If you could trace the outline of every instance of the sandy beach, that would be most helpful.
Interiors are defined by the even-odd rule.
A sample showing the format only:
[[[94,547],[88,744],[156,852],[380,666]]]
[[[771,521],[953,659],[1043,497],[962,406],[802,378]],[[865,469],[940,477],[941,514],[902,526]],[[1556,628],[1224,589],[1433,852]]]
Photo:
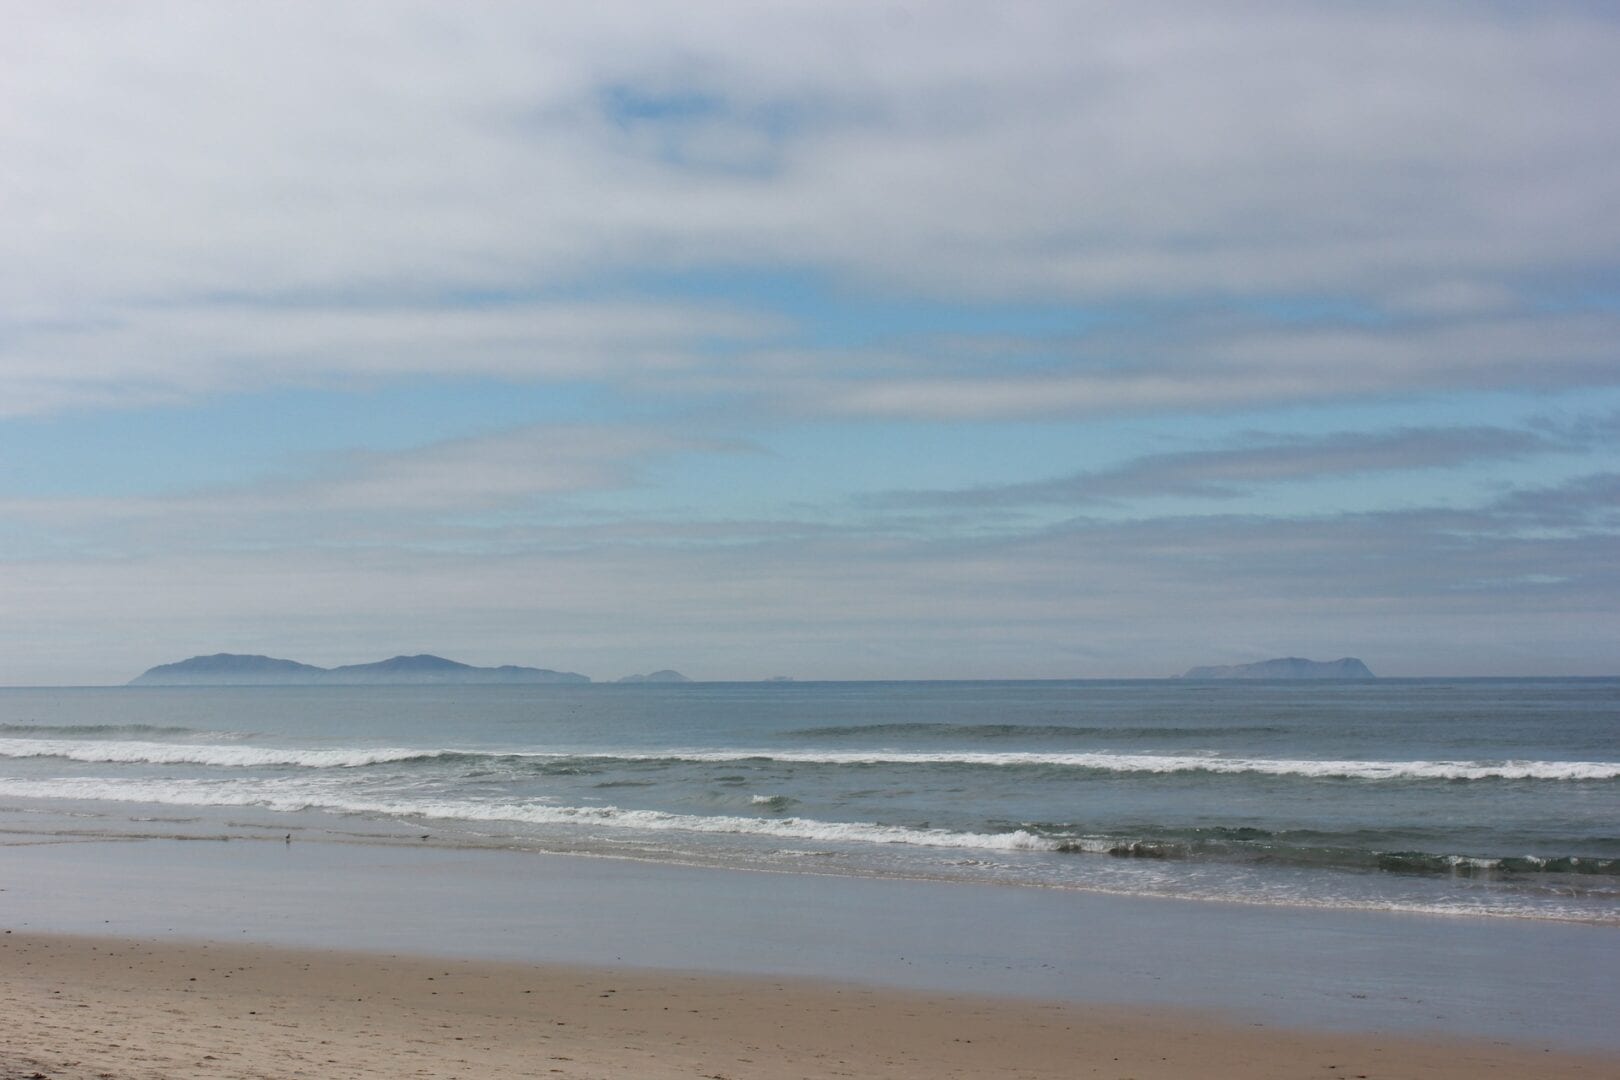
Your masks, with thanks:
[[[104,1078],[482,1077],[808,1078],[813,1077],[1252,1077],[1612,1077],[1620,1062],[1486,1040],[1459,1041],[1295,1032],[1190,1013],[940,995],[814,982],[418,958],[335,951],[10,933],[0,939],[0,1077]]]

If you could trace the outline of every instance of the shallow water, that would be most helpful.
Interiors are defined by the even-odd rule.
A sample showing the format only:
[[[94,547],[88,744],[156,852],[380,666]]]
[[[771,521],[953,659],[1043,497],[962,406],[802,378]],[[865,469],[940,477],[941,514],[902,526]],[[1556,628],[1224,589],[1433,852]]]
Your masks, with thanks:
[[[287,842],[275,837],[251,842],[58,840],[0,846],[0,927],[9,930],[244,942],[507,960],[811,977],[952,992],[1214,1010],[1239,1023],[1480,1037],[1567,1050],[1620,1051],[1612,1007],[1620,997],[1620,932],[1594,925],[1115,897],[1077,891],[694,868],[618,859],[440,847],[414,838],[392,845]]]

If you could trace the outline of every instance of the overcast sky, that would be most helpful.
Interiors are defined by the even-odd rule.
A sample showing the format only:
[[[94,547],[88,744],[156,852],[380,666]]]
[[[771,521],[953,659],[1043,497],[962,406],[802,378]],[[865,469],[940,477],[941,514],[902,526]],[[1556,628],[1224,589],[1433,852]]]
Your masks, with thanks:
[[[425,651],[479,664],[521,663],[610,678],[667,666],[709,679],[1158,676],[1201,664],[1358,655],[1380,674],[1615,674],[1620,665],[1620,15],[1605,4],[590,3],[0,3],[0,684],[120,683],[154,664],[217,651],[264,653],[328,666]]]

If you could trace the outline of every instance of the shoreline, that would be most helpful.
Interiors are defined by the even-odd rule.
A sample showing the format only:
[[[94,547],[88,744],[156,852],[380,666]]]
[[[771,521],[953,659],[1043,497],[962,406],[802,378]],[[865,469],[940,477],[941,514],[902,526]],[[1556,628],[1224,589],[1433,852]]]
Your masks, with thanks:
[[[768,1080],[855,1075],[904,1078],[1129,1076],[1144,1080],[1296,1076],[1469,1078],[1484,1075],[1557,1079],[1611,1075],[1620,1057],[1571,1053],[1558,1048],[1493,1040],[1330,1033],[1284,1028],[1189,1010],[1010,1000],[809,980],[393,955],[373,952],[12,932],[0,936],[0,1078],[41,1074],[53,1080],[231,1077],[559,1076],[713,1077]]]
[[[372,821],[372,831],[339,830],[332,825],[343,816],[333,811],[307,809],[282,813],[286,820],[207,822],[204,816],[163,821],[166,831],[147,828],[126,831],[115,828],[23,828],[0,820],[0,848],[98,843],[279,844],[286,842],[356,848],[385,848],[458,852],[491,852],[521,857],[600,860],[688,870],[913,883],[956,888],[1031,889],[1151,903],[1194,904],[1302,912],[1312,911],[1445,920],[1501,920],[1514,923],[1620,928],[1620,908],[1599,917],[1508,912],[1487,908],[1424,906],[1356,899],[1333,902],[1252,896],[1142,891],[1099,884],[1049,884],[1021,879],[952,878],[944,875],[873,867],[743,864],[716,857],[707,859],[687,853],[673,854],[626,846],[625,850],[595,850],[513,836],[479,837],[452,834],[434,819]],[[178,832],[178,824],[204,823],[196,833]],[[1082,858],[1105,859],[1113,856],[1087,853]],[[138,823],[163,820],[132,817],[127,820]]]
[[[57,934],[182,943],[206,940],[260,946],[629,970],[706,972],[721,977],[808,979],[849,986],[1079,1006],[1210,1011],[1269,1027],[1424,1038],[1497,1040],[1620,1056],[1620,1035],[1610,1018],[1620,995],[1620,931],[1604,926],[1253,906],[1004,887],[687,867],[607,858],[427,846],[78,840],[52,844],[0,844],[0,928],[18,935]]]

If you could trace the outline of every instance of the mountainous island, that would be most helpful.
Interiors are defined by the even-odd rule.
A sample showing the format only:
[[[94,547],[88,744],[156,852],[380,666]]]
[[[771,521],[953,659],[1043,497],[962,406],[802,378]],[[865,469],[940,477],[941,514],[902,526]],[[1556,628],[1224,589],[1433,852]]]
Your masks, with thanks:
[[[587,675],[522,666],[476,667],[432,655],[398,656],[374,663],[347,665],[329,669],[268,656],[221,653],[155,666],[129,682],[131,686],[315,685],[454,685],[487,684],[590,683]]]
[[[687,683],[693,681],[680,672],[670,669],[662,669],[651,673],[627,675],[615,680],[619,683],[633,684],[642,683]]]
[[[1359,658],[1347,657],[1332,661],[1315,661],[1294,656],[1238,665],[1194,667],[1183,674],[1180,678],[1200,680],[1229,679],[1375,679],[1374,675]]]

